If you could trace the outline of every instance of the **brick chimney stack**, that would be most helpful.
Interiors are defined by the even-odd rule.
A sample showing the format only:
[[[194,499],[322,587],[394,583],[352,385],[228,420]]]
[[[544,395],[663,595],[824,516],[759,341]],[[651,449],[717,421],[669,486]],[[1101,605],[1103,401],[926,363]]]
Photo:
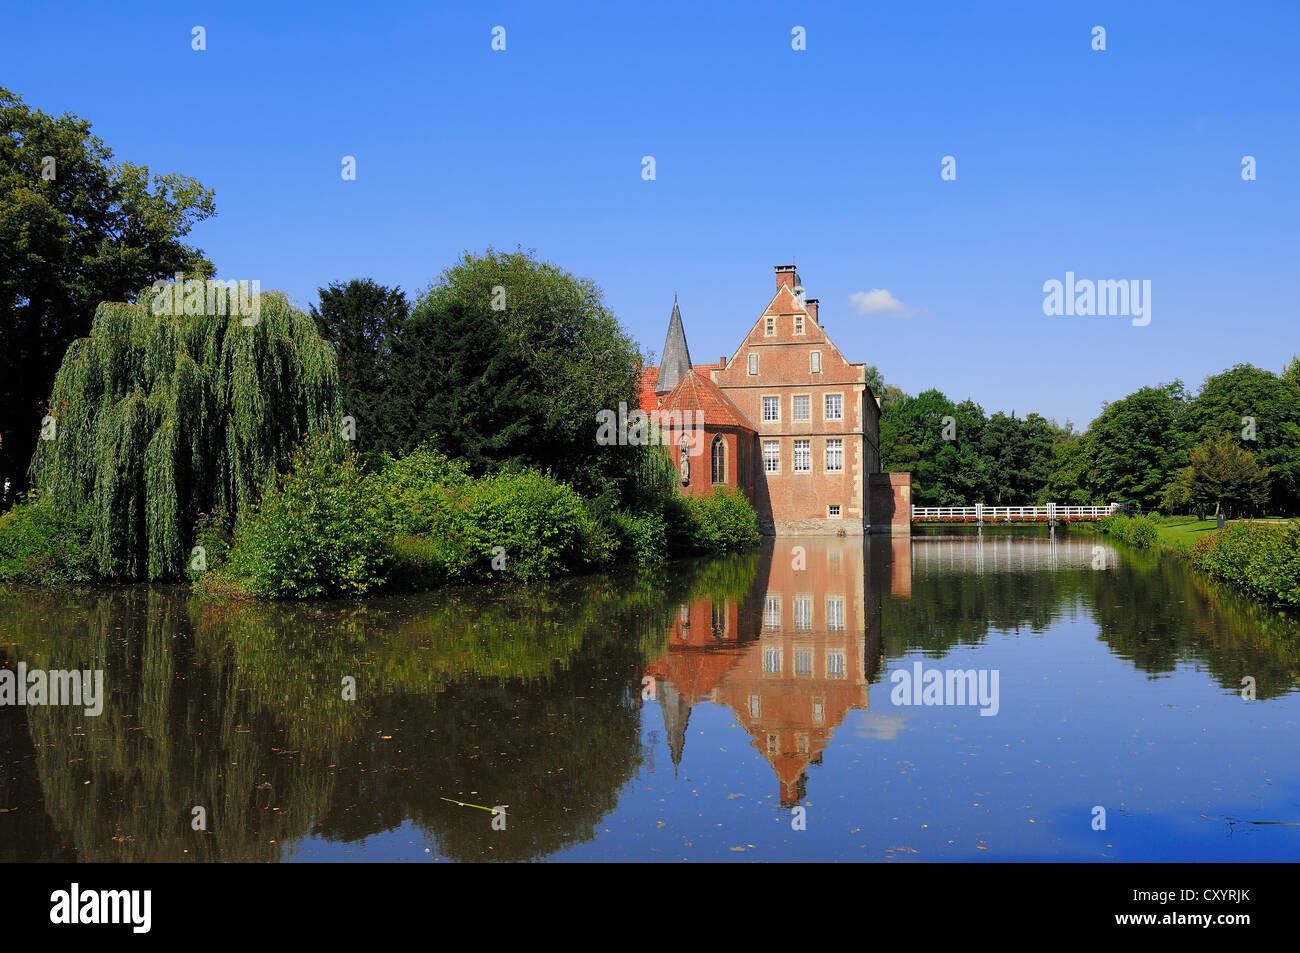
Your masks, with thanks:
[[[812,320],[816,323],[818,323],[818,309],[819,299],[805,299],[805,306],[808,313]]]
[[[792,291],[795,286],[800,284],[798,276],[795,270],[795,266],[793,264],[776,266],[775,267],[777,286],[778,291],[783,287],[789,287]]]

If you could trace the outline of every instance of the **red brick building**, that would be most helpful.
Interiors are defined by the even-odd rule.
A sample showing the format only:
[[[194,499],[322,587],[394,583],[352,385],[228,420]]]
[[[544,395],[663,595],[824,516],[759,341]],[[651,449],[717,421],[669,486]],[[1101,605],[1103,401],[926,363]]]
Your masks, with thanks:
[[[879,403],[866,381],[866,364],[849,362],[819,324],[818,299],[808,299],[793,265],[776,266],[776,291],[733,355],[713,365],[692,365],[678,304],[675,300],[661,365],[644,369],[641,393],[642,410],[663,415],[689,412],[703,427],[679,428],[664,424],[675,465],[687,461],[682,491],[696,496],[710,493],[716,485],[739,487],[754,505],[762,532],[775,535],[838,534],[860,535],[866,531],[907,533],[910,529],[910,481],[905,474],[880,475]],[[684,459],[681,450],[683,433],[690,452]]]

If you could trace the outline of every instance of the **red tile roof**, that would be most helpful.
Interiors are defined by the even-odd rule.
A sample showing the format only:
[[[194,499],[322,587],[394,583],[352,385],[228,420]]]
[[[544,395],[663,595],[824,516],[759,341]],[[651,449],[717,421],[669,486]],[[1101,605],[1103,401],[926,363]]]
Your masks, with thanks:
[[[752,431],[756,429],[743,413],[719,388],[709,377],[698,372],[693,368],[684,376],[658,409],[661,414],[672,412],[702,412],[706,425],[741,427]]]
[[[648,413],[659,409],[658,398],[654,390],[658,381],[659,367],[655,366],[643,368],[640,384],[639,397],[640,408]],[[710,364],[693,364],[692,368],[708,379],[710,371],[725,369],[727,359],[723,358],[718,362]]]

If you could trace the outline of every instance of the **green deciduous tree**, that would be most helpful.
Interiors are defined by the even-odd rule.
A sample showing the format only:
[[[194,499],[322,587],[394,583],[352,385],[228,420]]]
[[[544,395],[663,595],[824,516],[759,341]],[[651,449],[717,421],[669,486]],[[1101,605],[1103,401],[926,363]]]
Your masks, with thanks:
[[[490,249],[482,256],[467,254],[421,296],[394,347],[391,376],[395,450],[413,447],[436,436],[441,450],[464,460],[475,475],[512,461],[548,470],[592,496],[626,481],[635,459],[636,447],[602,446],[595,441],[598,411],[637,406],[639,353],[590,280],[575,277],[520,250],[503,254]]]
[[[1248,364],[1239,364],[1219,374],[1208,377],[1188,408],[1187,435],[1189,444],[1201,444],[1210,438],[1225,435],[1250,452],[1272,475],[1272,507],[1278,511],[1295,512],[1300,502],[1300,390],[1284,377]]]
[[[1189,465],[1180,471],[1167,494],[1171,503],[1183,504],[1202,514],[1212,509],[1221,509],[1230,517],[1260,507],[1269,499],[1270,472],[1261,466],[1250,451],[1242,448],[1231,435],[1220,433],[1205,440],[1189,453]]]
[[[6,475],[23,484],[53,378],[70,343],[87,333],[99,302],[131,300],[138,289],[177,272],[205,277],[214,274],[213,266],[200,250],[182,242],[194,224],[214,214],[213,193],[191,178],[179,174],[151,175],[149,167],[113,161],[112,152],[90,130],[90,123],[71,114],[55,117],[26,106],[18,95],[0,87],[0,407],[0,480]]]
[[[1088,430],[1090,449],[1088,464],[1090,483],[1111,502],[1135,504],[1145,509],[1155,509],[1162,501],[1164,488],[1172,477],[1186,462],[1186,428],[1187,402],[1182,382],[1176,382],[1158,387],[1144,387],[1129,396],[1108,404]]]

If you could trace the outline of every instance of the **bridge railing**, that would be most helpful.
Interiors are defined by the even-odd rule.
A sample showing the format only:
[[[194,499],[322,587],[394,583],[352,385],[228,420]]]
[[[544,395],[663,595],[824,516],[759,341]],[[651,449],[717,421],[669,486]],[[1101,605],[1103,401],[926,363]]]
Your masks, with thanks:
[[[1122,510],[1120,503],[1090,505],[1068,505],[1050,504],[1039,506],[992,506],[983,504],[941,507],[911,506],[911,520],[916,521],[961,522],[1013,522],[1061,520],[1098,520]]]

